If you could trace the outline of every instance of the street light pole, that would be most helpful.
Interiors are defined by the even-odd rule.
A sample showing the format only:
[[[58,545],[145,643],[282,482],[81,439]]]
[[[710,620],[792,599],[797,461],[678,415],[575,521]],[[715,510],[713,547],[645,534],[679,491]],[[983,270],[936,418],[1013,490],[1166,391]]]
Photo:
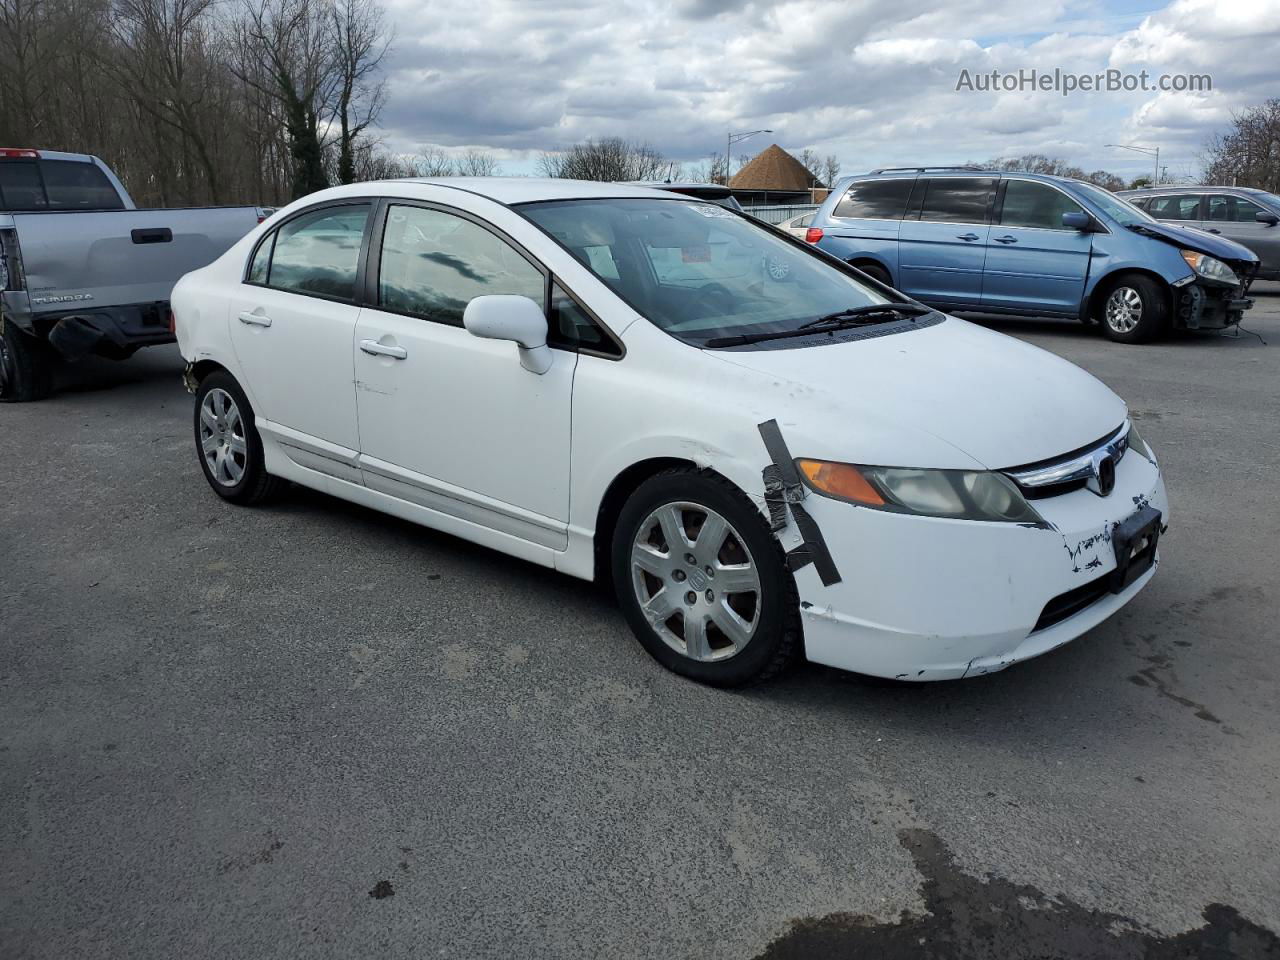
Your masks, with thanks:
[[[761,133],[772,133],[772,129],[761,129],[747,132],[735,133],[729,132],[727,138],[725,165],[725,185],[728,186],[730,177],[730,168],[732,151],[732,147],[735,143]]]
[[[1154,157],[1153,186],[1158,186],[1161,180],[1159,159],[1160,151],[1158,146],[1153,148],[1138,145],[1126,144],[1107,144],[1103,146],[1114,148],[1122,148]]]

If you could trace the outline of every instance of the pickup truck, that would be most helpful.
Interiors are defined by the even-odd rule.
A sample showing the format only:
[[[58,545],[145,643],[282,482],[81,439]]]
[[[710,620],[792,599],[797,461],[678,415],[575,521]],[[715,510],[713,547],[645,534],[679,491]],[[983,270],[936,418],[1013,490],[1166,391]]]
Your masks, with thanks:
[[[37,400],[51,393],[53,367],[59,359],[74,360],[89,354],[124,360],[143,346],[173,342],[168,300],[175,282],[186,273],[210,263],[271,213],[256,206],[156,209],[138,209],[113,172],[96,156],[30,149],[0,148],[0,401]]]

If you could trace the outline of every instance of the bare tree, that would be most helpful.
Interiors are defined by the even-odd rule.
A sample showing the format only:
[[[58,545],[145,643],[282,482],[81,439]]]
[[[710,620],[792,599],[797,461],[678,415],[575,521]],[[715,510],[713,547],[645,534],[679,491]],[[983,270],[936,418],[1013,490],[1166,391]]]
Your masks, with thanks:
[[[455,174],[461,176],[487,177],[496,175],[501,171],[498,162],[492,154],[485,150],[470,149],[454,160],[453,169]]]
[[[819,177],[821,166],[821,161],[816,152],[809,148],[804,148],[797,158],[815,180]]]
[[[416,176],[428,177],[442,177],[454,175],[455,170],[453,160],[437,147],[423,146],[413,161]]]
[[[1091,183],[1112,191],[1125,188],[1125,180],[1105,170],[1097,170],[1089,172],[1060,158],[1050,157],[1040,154],[1025,154],[1015,157],[997,158],[980,165],[992,169],[1014,172],[1025,172],[1051,175],[1076,179]]]
[[[822,162],[821,178],[827,188],[833,188],[839,177],[841,166],[839,159],[835,154],[828,154]]]
[[[321,123],[332,104],[336,86],[330,47],[330,7],[326,0],[245,0],[240,17],[233,23],[232,34],[236,57],[231,69],[243,82],[274,98],[282,111],[292,165],[291,194],[296,199],[329,185],[324,166]]]
[[[387,83],[378,73],[389,48],[390,38],[383,10],[372,0],[335,0],[329,10],[332,51],[336,84],[334,111],[339,129],[337,143],[337,178],[340,183],[350,183],[356,178],[354,152],[355,141],[377,118],[385,101]]]
[[[1213,137],[1208,144],[1203,159],[1203,183],[1253,187],[1273,192],[1280,192],[1280,98],[1272,98],[1259,105],[1233,114],[1230,128],[1224,133]]]
[[[545,176],[610,182],[658,179],[665,174],[668,163],[659,152],[645,144],[628,141],[618,137],[608,137],[598,141],[590,140],[577,144],[562,152],[544,153],[539,160],[539,169]]]

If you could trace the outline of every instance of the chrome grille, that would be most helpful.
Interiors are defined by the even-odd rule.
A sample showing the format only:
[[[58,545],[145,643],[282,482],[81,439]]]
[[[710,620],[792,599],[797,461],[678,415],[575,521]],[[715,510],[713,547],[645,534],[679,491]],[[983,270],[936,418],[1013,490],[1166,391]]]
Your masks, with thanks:
[[[1095,443],[1057,458],[1002,471],[1014,481],[1028,498],[1042,498],[1061,494],[1084,487],[1101,496],[1109,495],[1114,482],[1114,468],[1119,464],[1128,448],[1130,424],[1127,420],[1122,426]]]

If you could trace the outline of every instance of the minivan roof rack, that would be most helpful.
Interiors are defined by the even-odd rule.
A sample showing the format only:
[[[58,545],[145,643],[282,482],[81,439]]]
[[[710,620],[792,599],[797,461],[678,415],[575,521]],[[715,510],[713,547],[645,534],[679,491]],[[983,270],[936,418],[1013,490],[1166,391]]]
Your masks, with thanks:
[[[920,166],[898,167],[887,167],[874,169],[869,173],[876,174],[895,172],[911,172],[922,173],[932,171],[947,171],[951,170],[970,171],[976,171],[984,169],[973,165],[941,165],[939,166]]]

